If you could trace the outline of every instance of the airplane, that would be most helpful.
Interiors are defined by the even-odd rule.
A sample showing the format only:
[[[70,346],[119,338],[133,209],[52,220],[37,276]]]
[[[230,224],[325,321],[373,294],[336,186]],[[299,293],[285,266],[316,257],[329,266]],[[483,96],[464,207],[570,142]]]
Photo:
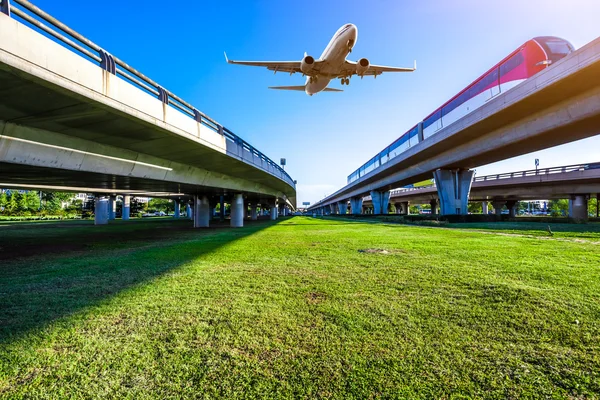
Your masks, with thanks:
[[[281,86],[269,87],[270,89],[303,91],[310,96],[322,91],[329,92],[340,92],[344,90],[327,87],[331,80],[339,78],[342,85],[349,85],[351,76],[356,75],[361,77],[368,76],[376,77],[384,72],[411,72],[416,70],[416,60],[413,68],[392,67],[376,65],[371,65],[367,58],[362,58],[357,62],[345,60],[356,44],[358,31],[356,25],[348,23],[344,25],[335,33],[319,59],[316,60],[305,52],[303,59],[299,61],[241,61],[229,60],[225,52],[225,60],[230,64],[235,64],[265,67],[275,73],[280,72],[293,73],[301,73],[307,77],[305,85],[301,86]]]

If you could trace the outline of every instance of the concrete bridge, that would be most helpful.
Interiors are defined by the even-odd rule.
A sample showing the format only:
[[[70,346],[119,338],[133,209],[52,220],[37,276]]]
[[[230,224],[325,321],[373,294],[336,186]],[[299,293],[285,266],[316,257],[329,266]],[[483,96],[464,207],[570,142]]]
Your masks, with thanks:
[[[296,196],[295,181],[276,163],[222,125],[141,73],[25,0],[0,0],[0,187],[63,187],[75,192],[84,188],[98,194],[97,204],[103,207],[112,200],[105,195],[141,191],[187,194],[193,196],[195,227],[208,226],[210,208],[222,198],[232,205],[232,226],[243,226],[243,202],[270,208],[275,218],[279,207],[295,208]],[[105,211],[97,213],[97,223],[106,223]]]
[[[569,215],[574,218],[587,219],[588,200],[592,194],[600,195],[600,163],[587,163],[589,164],[574,165],[490,175],[474,178],[469,195],[469,202],[484,202],[483,211],[487,214],[487,203],[491,201],[496,214],[500,214],[502,208],[506,205],[511,216],[515,216],[517,201],[544,199],[570,199],[570,210]],[[408,214],[410,203],[417,204],[431,204],[432,214],[436,214],[439,203],[439,194],[436,185],[426,187],[391,190],[389,204],[394,204],[397,214]],[[363,210],[373,209],[374,203],[371,196],[365,196],[362,203]],[[324,213],[339,212],[337,207],[331,208]]]
[[[376,214],[386,213],[390,195],[390,190],[434,177],[442,214],[465,214],[473,175],[471,168],[600,134],[600,37],[513,88],[491,99],[483,106],[425,139],[389,161],[311,206],[308,210],[315,210],[330,205],[351,203],[353,213],[360,213],[362,209],[362,197],[371,194]]]

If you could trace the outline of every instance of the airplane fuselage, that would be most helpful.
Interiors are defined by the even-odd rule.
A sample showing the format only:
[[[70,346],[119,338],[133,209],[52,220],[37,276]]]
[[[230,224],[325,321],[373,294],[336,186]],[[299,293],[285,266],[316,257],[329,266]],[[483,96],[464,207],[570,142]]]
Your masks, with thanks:
[[[307,77],[305,88],[305,93],[311,96],[323,90],[327,87],[331,80],[339,77],[339,72],[344,64],[347,57],[356,43],[357,39],[357,29],[355,25],[351,24],[346,24],[339,29],[332,38],[319,59],[322,63],[318,75]]]

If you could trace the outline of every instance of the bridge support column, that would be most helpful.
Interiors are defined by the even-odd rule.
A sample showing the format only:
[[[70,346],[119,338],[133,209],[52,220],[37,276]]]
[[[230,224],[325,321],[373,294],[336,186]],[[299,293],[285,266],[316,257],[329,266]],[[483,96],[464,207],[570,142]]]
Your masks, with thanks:
[[[109,199],[108,206],[108,219],[111,220],[115,220],[116,216],[116,197],[115,195],[111,195]]]
[[[437,215],[438,213],[438,201],[435,199],[431,199],[429,203],[431,208],[431,215]]]
[[[494,209],[495,215],[500,216],[503,207],[506,203],[506,201],[502,200],[495,200],[491,202]]]
[[[250,207],[251,213],[250,211],[251,216],[251,220],[257,220],[258,216],[257,211],[257,205],[258,204],[254,203],[250,205]]]
[[[337,203],[338,211],[340,215],[346,215],[348,206],[347,201],[341,201]]]
[[[245,215],[244,208],[244,200],[242,194],[236,194],[232,196],[231,207],[231,221],[230,223],[231,227],[243,227],[244,215]]]
[[[404,202],[400,202],[401,208],[401,214],[408,215],[410,212],[409,205],[410,207],[410,202],[406,201]]]
[[[373,190],[371,193],[373,208],[373,214],[388,214],[388,207],[390,195],[390,191],[382,191]]]
[[[487,215],[488,213],[488,203],[487,201],[483,201],[482,204],[482,214]]]
[[[174,218],[180,218],[180,204],[179,200],[174,200]]]
[[[193,218],[192,211],[192,206],[191,208],[190,204],[186,204],[186,215],[188,219],[192,219]]]
[[[352,197],[350,200],[351,209],[351,213],[355,215],[360,215],[362,212],[362,208],[363,198],[361,197]]]
[[[509,211],[509,217],[513,218],[516,217],[517,211],[517,206],[519,202],[514,200],[508,200],[506,203],[506,205]]]
[[[572,195],[569,201],[569,217],[577,219],[588,220],[588,199],[586,195]]]
[[[434,172],[434,178],[440,201],[441,215],[447,215],[451,214],[460,215],[464,215],[468,213],[468,202],[474,171],[468,170],[445,170],[439,169]]]
[[[271,207],[270,218],[272,220],[277,220],[278,216],[278,208],[275,201],[269,206]]]
[[[122,220],[126,221],[130,219],[130,202],[131,198],[128,194],[123,196],[122,207]]]
[[[397,214],[401,214],[402,212],[402,206],[400,202],[395,202],[394,205],[395,209],[395,213]]]
[[[95,215],[94,224],[97,225],[101,225],[108,224],[108,198],[96,196],[94,203],[94,217]]]
[[[193,214],[194,228],[205,228],[209,227],[210,221],[210,205],[207,196],[194,196],[194,207]]]

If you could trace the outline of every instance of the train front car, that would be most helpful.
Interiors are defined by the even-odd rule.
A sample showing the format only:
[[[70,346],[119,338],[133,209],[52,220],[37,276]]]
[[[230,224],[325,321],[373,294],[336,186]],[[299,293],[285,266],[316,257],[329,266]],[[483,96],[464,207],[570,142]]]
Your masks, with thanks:
[[[492,98],[511,89],[546,68],[550,66],[574,51],[574,47],[566,40],[551,36],[542,36],[529,40],[448,101],[429,115],[419,124],[404,134],[379,154],[348,176],[347,183],[351,183],[400,154],[419,142],[418,129],[422,128],[423,139],[430,137],[440,130],[479,108]]]
[[[423,120],[425,138],[430,137],[438,131],[479,108],[492,98],[511,89],[572,52],[575,48],[567,41],[560,38],[547,36],[549,37],[539,37],[529,40],[476,80],[442,106]]]

